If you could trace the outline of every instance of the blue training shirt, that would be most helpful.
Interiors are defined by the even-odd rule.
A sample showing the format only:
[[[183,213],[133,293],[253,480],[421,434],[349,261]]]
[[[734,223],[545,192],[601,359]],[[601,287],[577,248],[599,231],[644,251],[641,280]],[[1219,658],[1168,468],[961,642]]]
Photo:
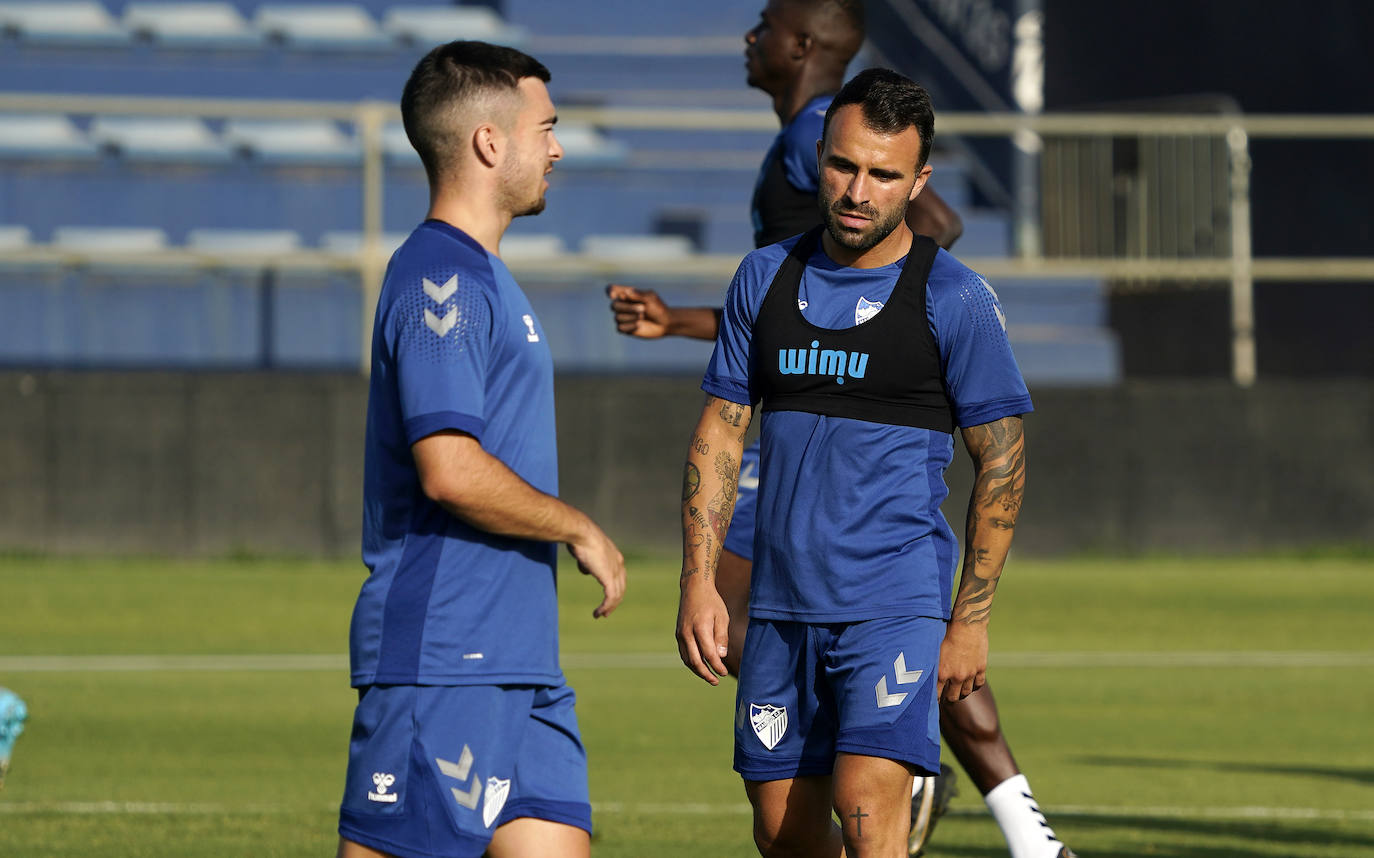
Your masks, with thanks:
[[[463,523],[423,495],[411,449],[414,442],[444,429],[466,432],[534,488],[556,496],[558,488],[551,352],[529,302],[503,263],[463,232],[440,221],[427,221],[416,228],[390,261],[376,311],[367,420],[362,557],[371,571],[360,592],[352,617],[350,644],[353,684],[558,684],[563,681],[557,653],[556,544],[492,535]]]
[[[814,97],[776,135],[761,164],[752,196],[751,219],[757,245],[761,245],[801,232],[821,222],[815,197],[819,189],[819,174],[817,144],[822,136],[825,115],[834,97],[833,93]],[[771,239],[759,237],[777,236]]]
[[[943,475],[953,456],[953,436],[942,432],[792,411],[762,413],[762,449],[750,603],[751,617],[816,623],[847,622],[893,616],[948,617],[959,542],[939,509],[948,492]],[[935,259],[927,285],[927,318],[938,347],[947,391],[958,426],[973,426],[1032,411],[1030,398],[1007,339],[1003,314],[995,293],[981,277],[941,249]],[[779,266],[798,238],[753,251],[741,263],[727,295],[720,333],[701,388],[707,393],[745,406],[759,401],[750,373],[755,361],[750,339],[755,319]],[[882,311],[906,259],[873,270],[839,266],[818,245],[802,276],[798,297],[805,319],[817,326],[834,329],[851,327]]]

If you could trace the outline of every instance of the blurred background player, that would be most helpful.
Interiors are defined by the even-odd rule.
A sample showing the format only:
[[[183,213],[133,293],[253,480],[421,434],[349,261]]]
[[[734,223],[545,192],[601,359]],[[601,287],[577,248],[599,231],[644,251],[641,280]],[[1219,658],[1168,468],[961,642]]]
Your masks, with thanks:
[[[818,184],[817,145],[826,111],[864,37],[863,9],[860,0],[769,0],[756,26],[745,35],[747,83],[769,94],[782,127],[763,160],[755,186],[751,213],[757,248],[809,230],[822,222],[816,199]],[[1057,856],[1061,845],[1041,813],[1003,735],[992,690],[986,685],[964,700],[941,704],[941,733],[996,817],[1014,858]],[[721,554],[715,582],[730,615],[730,643],[724,664],[736,676],[748,618],[759,444],[746,449],[740,471],[733,522]],[[717,337],[722,310],[717,307],[670,307],[653,291],[613,283],[607,290],[619,332],[646,339],[672,335],[711,340]],[[909,853],[919,855],[955,790],[953,773],[943,764],[939,778],[918,778],[912,804]],[[907,209],[906,222],[913,232],[931,237],[948,250],[962,233],[961,219],[931,188],[924,188]]]
[[[6,688],[0,686],[0,789],[3,789],[14,745],[18,737],[23,731],[27,715],[26,705],[18,695]]]
[[[819,205],[825,225],[747,255],[730,285],[716,346],[701,386],[707,395],[685,465],[683,505],[684,556],[677,633],[683,663],[713,685],[721,674],[730,618],[711,580],[733,510],[744,437],[756,402],[762,413],[762,458],[749,626],[739,670],[734,762],[754,807],[755,840],[764,856],[884,858],[907,852],[912,775],[939,771],[938,699],[957,701],[984,684],[988,650],[987,623],[1021,504],[1025,473],[1021,416],[1032,404],[1011,352],[996,298],[980,277],[905,224],[906,208],[926,184],[934,121],[929,98],[920,86],[893,71],[870,68],[844,85],[826,113],[819,162]],[[948,607],[959,543],[940,511],[955,426],[961,429],[976,471],[967,516],[965,557],[954,604]]]
[[[341,856],[434,855],[504,858],[589,855],[591,819],[585,756],[574,711],[574,696],[559,667],[556,586],[557,543],[567,544],[580,569],[600,581],[605,596],[593,615],[606,616],[620,603],[626,583],[623,556],[595,522],[558,499],[552,358],[539,321],[499,256],[499,244],[513,217],[542,212],[548,174],[561,156],[545,66],[519,51],[478,42],[453,42],[429,52],[410,75],[400,105],[407,135],[424,163],[430,186],[430,212],[391,259],[376,312],[366,438],[363,554],[371,573],[358,596],[351,627],[352,684],[359,689],[339,828]]]

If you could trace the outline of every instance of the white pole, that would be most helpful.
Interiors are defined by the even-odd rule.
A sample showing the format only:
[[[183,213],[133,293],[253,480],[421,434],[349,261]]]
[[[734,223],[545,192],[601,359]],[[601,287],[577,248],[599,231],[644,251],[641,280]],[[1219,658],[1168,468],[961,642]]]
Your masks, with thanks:
[[[1232,358],[1233,379],[1239,387],[1252,387],[1257,378],[1257,361],[1254,331],[1254,290],[1249,183],[1251,164],[1248,148],[1248,137],[1243,127],[1235,125],[1227,135],[1230,157],[1231,261],[1232,265],[1231,294]]]

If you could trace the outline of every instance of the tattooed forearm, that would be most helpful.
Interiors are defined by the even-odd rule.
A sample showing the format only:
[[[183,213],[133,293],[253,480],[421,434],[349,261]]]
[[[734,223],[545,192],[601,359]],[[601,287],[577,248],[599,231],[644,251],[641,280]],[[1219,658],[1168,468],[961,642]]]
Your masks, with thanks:
[[[706,441],[699,436],[695,436],[693,439],[692,444],[693,449],[699,454],[703,456],[709,454],[710,446]]]
[[[683,551],[682,581],[684,588],[689,580],[707,582],[713,579],[722,545],[734,508],[742,450],[739,445],[740,425],[748,429],[751,408],[708,396],[698,426],[690,441],[684,473],[682,501]]]
[[[725,400],[721,400],[721,407],[719,412],[721,419],[733,427],[740,428],[744,418],[745,407],[735,403]]]
[[[962,436],[975,465],[975,480],[970,499],[966,526],[965,557],[953,614],[953,621],[969,624],[986,623],[990,616],[991,605],[1009,549],[1022,501],[1025,482],[1025,466],[1023,426],[1020,417],[1008,417],[995,422],[965,429]]]

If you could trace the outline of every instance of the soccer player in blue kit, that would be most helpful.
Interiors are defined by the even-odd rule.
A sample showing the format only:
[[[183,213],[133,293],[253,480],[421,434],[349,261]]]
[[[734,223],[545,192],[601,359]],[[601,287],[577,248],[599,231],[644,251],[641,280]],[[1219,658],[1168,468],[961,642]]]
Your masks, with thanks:
[[[558,655],[555,569],[559,542],[567,545],[581,571],[599,580],[605,596],[593,615],[606,616],[620,603],[625,587],[624,558],[592,519],[558,499],[552,361],[540,322],[499,256],[499,243],[512,218],[543,210],[547,174],[561,155],[545,66],[517,50],[475,42],[455,42],[435,48],[415,67],[400,102],[406,132],[426,168],[431,198],[428,215],[390,260],[376,311],[366,438],[363,557],[370,570],[354,608],[350,637],[352,684],[359,689],[340,819],[340,856],[540,858],[589,855],[591,821],[585,753]]]
[[[821,227],[746,256],[729,290],[717,344],[702,385],[708,396],[688,451],[683,490],[684,554],[677,639],[684,664],[713,685],[726,671],[728,611],[712,580],[735,502],[744,437],[756,402],[764,411],[749,626],[739,670],[734,760],[754,809],[755,840],[763,855],[892,856],[906,854],[912,775],[931,775],[939,768],[939,700],[959,701],[985,684],[990,606],[1010,544],[1025,483],[1021,418],[1032,406],[1010,349],[996,296],[983,280],[905,224],[906,211],[926,182],[934,113],[923,89],[895,72],[870,69],[845,85],[829,106],[818,151]],[[952,609],[948,603],[959,545],[940,511],[956,425],[975,464],[962,575]]]
[[[769,0],[757,24],[745,37],[749,84],[769,94],[783,127],[766,155],[755,186],[752,211],[756,245],[761,247],[804,231],[821,222],[817,202],[817,145],[825,112],[863,38],[862,4],[853,0]],[[1054,858],[1063,848],[1041,812],[1002,732],[992,689],[986,685],[962,700],[942,701],[940,715],[943,736],[983,796],[1005,836],[1013,858]],[[735,512],[720,554],[716,585],[730,613],[729,642],[724,664],[735,675],[748,623],[749,584],[753,554],[755,500],[759,485],[757,442],[746,449],[741,463]],[[709,307],[668,307],[654,292],[615,284],[608,289],[618,331],[643,339],[674,335],[715,340],[722,310]],[[918,779],[908,844],[912,855],[919,855],[953,787],[953,774],[943,765],[941,778]],[[906,221],[914,232],[932,237],[947,250],[961,233],[959,217],[928,187],[908,205]]]

